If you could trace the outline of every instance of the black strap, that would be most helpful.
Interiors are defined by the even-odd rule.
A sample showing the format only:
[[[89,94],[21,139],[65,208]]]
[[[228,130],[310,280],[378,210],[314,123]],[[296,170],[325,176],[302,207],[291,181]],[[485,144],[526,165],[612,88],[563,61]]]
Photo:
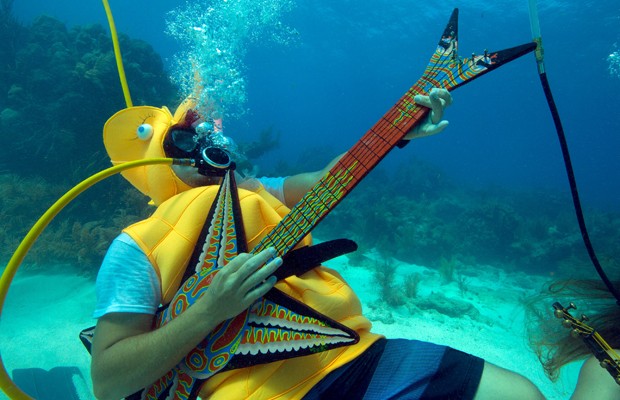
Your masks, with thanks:
[[[334,258],[357,250],[357,244],[353,241],[349,239],[336,239],[311,246],[307,246],[288,252],[283,258],[283,265],[278,269],[274,275],[280,280],[293,275],[299,276],[321,264],[326,261]]]

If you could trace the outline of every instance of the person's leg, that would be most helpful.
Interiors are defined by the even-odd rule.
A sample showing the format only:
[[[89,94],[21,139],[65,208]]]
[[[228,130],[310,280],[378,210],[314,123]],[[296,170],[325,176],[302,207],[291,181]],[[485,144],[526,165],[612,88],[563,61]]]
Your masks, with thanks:
[[[480,383],[473,400],[495,400],[499,399],[506,400],[544,400],[545,398],[538,388],[528,379],[521,375],[489,363],[485,361]]]

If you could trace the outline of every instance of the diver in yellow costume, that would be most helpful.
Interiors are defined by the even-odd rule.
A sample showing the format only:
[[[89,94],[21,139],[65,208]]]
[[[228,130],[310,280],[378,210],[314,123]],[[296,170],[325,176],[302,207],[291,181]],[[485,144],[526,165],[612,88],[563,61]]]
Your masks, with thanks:
[[[203,221],[217,190],[220,177],[210,172],[213,165],[203,165],[198,168],[186,166],[149,166],[124,172],[124,176],[159,207],[151,218],[128,227],[110,246],[97,280],[96,328],[92,348],[92,378],[96,396],[101,399],[119,399],[150,385],[170,370],[221,322],[236,316],[275,286],[292,297],[358,332],[360,339],[356,344],[311,355],[218,373],[206,381],[199,394],[204,399],[283,399],[354,398],[377,399],[397,398],[420,399],[543,399],[538,389],[526,378],[451,348],[412,340],[389,340],[370,332],[371,322],[363,316],[359,300],[337,271],[319,266],[300,276],[291,276],[276,283],[274,273],[283,262],[268,249],[255,255],[241,253],[215,276],[207,292],[181,315],[160,328],[154,329],[154,315],[159,305],[168,303],[177,289]],[[211,144],[217,151],[210,160],[216,165],[235,152],[233,141],[212,125],[218,121],[205,121],[192,110],[193,101],[185,101],[173,116],[166,108],[130,107],[114,115],[104,127],[104,144],[114,164],[148,157],[175,156],[191,150],[193,140],[199,140],[205,129],[213,138]],[[332,166],[337,158],[322,170],[283,178],[263,178],[240,184],[239,195],[249,248],[255,245]],[[452,101],[448,91],[435,89],[427,96],[417,96],[416,101],[432,109],[429,120],[409,135],[407,139],[438,133],[448,125],[442,120],[443,108]]]

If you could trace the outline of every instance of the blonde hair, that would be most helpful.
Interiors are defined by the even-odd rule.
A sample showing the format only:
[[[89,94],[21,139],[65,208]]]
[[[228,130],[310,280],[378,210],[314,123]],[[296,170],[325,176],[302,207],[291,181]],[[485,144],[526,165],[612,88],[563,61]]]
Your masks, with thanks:
[[[546,375],[553,381],[557,380],[560,368],[571,362],[586,358],[593,354],[581,339],[572,337],[569,330],[562,325],[562,321],[556,318],[553,314],[552,304],[558,300],[565,308],[572,302],[577,306],[573,314],[577,319],[583,314],[587,315],[588,319],[586,323],[597,331],[607,342],[613,348],[620,348],[620,307],[616,303],[614,298],[603,283],[599,280],[574,279],[553,282],[546,287],[541,294],[534,297],[526,303],[527,317],[527,330],[531,348],[535,351],[544,369]],[[615,282],[616,288],[619,282]]]

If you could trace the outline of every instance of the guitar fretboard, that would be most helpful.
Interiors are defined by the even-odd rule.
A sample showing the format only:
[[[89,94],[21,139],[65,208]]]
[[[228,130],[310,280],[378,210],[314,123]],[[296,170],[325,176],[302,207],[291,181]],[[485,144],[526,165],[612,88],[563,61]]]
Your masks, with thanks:
[[[413,101],[415,85],[337,162],[334,166],[297,204],[283,219],[251,252],[256,253],[268,247],[274,247],[280,255],[284,255],[301,240],[379,163],[429,111],[427,107],[418,106]]]

